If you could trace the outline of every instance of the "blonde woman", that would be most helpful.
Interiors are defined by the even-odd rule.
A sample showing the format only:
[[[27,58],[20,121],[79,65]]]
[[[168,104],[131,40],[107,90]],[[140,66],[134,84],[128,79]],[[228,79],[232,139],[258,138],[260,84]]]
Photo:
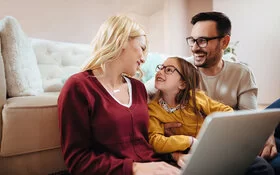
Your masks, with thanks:
[[[81,72],[70,77],[65,84],[60,94],[58,101],[59,123],[61,134],[61,142],[62,150],[66,165],[72,175],[79,174],[119,174],[124,175],[129,174],[180,174],[178,169],[166,163],[161,161],[160,157],[154,153],[152,148],[148,142],[148,123],[149,117],[147,103],[147,94],[144,85],[133,77],[139,69],[144,60],[147,50],[147,42],[145,32],[139,25],[129,18],[125,16],[113,16],[102,24],[92,44],[93,50],[91,59]]]

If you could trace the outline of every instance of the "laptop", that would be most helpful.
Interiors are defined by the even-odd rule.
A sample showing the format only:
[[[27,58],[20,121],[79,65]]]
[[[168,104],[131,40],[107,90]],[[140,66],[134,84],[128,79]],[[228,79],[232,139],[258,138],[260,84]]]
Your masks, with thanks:
[[[272,133],[280,121],[280,109],[267,109],[265,110],[256,110],[250,111],[246,110],[233,112],[222,112],[214,113],[206,117],[206,118],[197,136],[198,141],[197,144],[193,145],[190,151],[190,156],[182,170],[183,175],[243,175],[259,153],[268,138]]]

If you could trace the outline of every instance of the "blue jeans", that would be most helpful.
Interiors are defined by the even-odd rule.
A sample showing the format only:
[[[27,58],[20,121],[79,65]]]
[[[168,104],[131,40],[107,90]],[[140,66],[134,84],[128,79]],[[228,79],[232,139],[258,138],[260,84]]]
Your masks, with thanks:
[[[259,156],[258,155],[252,164],[251,164],[247,170],[248,171],[244,174],[247,175],[275,175],[275,173],[274,169],[273,169],[271,164],[270,164],[263,158]]]
[[[279,154],[280,146],[280,125],[279,123],[275,130],[275,135],[274,133],[277,149],[278,153],[276,157],[270,161],[270,163],[274,169],[276,175],[280,175],[280,152]],[[276,108],[280,108],[280,99],[277,100],[267,107],[266,109]]]

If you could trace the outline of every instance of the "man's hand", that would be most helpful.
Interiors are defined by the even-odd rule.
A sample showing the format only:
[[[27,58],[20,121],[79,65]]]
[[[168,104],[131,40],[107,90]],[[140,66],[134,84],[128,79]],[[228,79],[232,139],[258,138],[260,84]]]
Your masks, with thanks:
[[[267,160],[269,160],[273,158],[277,155],[277,150],[274,136],[274,132],[268,139],[266,142],[264,147],[260,154],[260,156],[266,159]]]
[[[173,135],[176,134],[172,132],[173,127],[174,128],[178,128],[181,127],[181,123],[175,122],[177,123],[168,123],[164,124],[164,135],[168,137]]]

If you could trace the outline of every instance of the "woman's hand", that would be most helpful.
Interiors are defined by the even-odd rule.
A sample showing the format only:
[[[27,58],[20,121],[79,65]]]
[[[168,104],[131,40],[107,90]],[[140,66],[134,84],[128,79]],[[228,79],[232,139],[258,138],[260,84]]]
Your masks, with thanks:
[[[169,175],[178,175],[180,174],[180,170],[177,168],[165,162],[158,162],[140,163],[134,162],[133,165],[133,175]]]
[[[181,166],[179,167],[183,168],[189,159],[191,155],[192,154],[184,154],[180,152],[173,152],[172,155],[173,159],[176,160],[178,166]]]

